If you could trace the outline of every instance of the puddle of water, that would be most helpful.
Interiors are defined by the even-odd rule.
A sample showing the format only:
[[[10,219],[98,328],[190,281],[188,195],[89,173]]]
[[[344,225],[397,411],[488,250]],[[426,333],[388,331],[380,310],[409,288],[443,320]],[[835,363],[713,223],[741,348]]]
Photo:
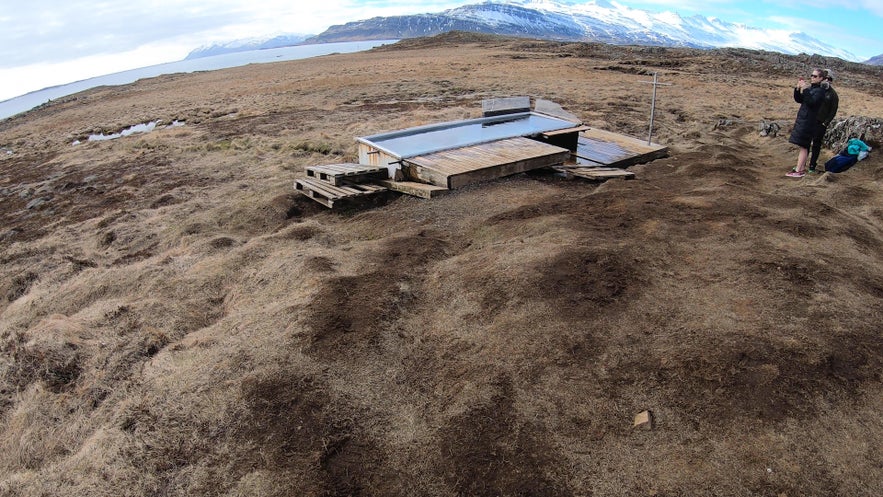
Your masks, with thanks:
[[[134,125],[121,131],[122,132],[107,135],[103,134],[90,134],[86,141],[104,141],[132,135],[138,133],[145,133],[150,132],[156,129],[160,121],[153,121],[151,122]],[[164,129],[182,126],[186,123],[176,120],[166,126],[161,126],[160,129]],[[76,145],[80,144],[80,140],[76,140],[71,144]]]

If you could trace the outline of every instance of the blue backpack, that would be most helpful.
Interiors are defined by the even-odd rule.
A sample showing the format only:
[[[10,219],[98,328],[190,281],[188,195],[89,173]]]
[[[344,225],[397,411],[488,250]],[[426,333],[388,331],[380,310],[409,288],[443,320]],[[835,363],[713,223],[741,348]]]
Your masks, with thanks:
[[[826,162],[824,166],[826,172],[839,173],[847,170],[853,166],[858,160],[858,155],[849,155],[845,149],[839,153],[841,154],[836,155]]]

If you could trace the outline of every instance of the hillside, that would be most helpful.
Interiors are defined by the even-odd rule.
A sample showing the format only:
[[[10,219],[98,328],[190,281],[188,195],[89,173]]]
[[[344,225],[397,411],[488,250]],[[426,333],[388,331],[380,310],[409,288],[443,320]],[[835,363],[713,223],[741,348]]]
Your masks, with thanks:
[[[154,78],[124,86],[96,88],[0,122],[0,495],[132,496],[695,495],[878,496],[883,488],[883,382],[883,310],[883,162],[877,137],[870,157],[843,174],[785,178],[797,155],[786,136],[797,111],[790,88],[817,63],[837,64],[840,116],[883,117],[883,68],[751,51],[621,47],[454,34],[357,53]],[[520,175],[463,189],[431,201],[393,195],[359,209],[331,212],[291,188],[306,166],[356,160],[355,136],[480,115],[483,98],[522,95],[553,100],[594,127],[645,138],[653,71],[661,78],[653,140],[671,147],[671,157],[632,167],[637,179],[592,183],[543,174]],[[85,141],[91,133],[111,133],[156,120],[186,124],[110,140]],[[783,124],[778,137],[758,136],[762,119]],[[649,409],[653,429],[633,429],[635,415]]]
[[[866,64],[875,65],[883,65],[883,54],[873,57],[865,62]]]

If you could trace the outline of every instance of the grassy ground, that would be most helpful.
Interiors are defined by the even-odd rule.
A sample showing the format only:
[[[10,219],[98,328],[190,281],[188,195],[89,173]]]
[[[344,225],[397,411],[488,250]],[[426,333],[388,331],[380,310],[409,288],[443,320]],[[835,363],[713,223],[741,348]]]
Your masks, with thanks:
[[[786,138],[798,106],[791,100],[791,84],[815,64],[837,68],[841,117],[883,115],[881,70],[837,61],[733,50],[705,51],[552,43],[458,35],[409,42],[369,52],[156,78],[120,87],[97,88],[0,123],[0,146],[13,152],[0,157],[0,349],[0,495],[574,495],[667,495],[878,496],[883,489],[880,311],[883,298],[883,164],[875,153],[848,172],[793,180],[784,176],[797,157]],[[522,175],[478,185],[430,201],[391,194],[368,207],[332,212],[293,190],[305,166],[356,160],[355,136],[480,115],[483,98],[522,95],[553,100],[594,127],[641,137],[647,132],[652,71],[670,85],[659,90],[655,140],[670,147],[670,157],[631,168],[638,178],[596,184],[545,174]],[[112,133],[141,122],[178,120],[186,125],[103,142],[82,141],[92,132]],[[759,137],[760,120],[776,120],[785,128],[778,137]],[[653,430],[633,430],[633,416],[648,409],[654,416]]]

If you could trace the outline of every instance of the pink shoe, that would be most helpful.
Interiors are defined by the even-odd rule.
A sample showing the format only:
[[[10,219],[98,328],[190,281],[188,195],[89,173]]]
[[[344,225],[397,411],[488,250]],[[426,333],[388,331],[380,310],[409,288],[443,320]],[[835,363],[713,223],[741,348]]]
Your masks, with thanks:
[[[785,174],[788,177],[797,178],[801,178],[805,176],[807,172],[803,171],[799,171],[793,170]]]

